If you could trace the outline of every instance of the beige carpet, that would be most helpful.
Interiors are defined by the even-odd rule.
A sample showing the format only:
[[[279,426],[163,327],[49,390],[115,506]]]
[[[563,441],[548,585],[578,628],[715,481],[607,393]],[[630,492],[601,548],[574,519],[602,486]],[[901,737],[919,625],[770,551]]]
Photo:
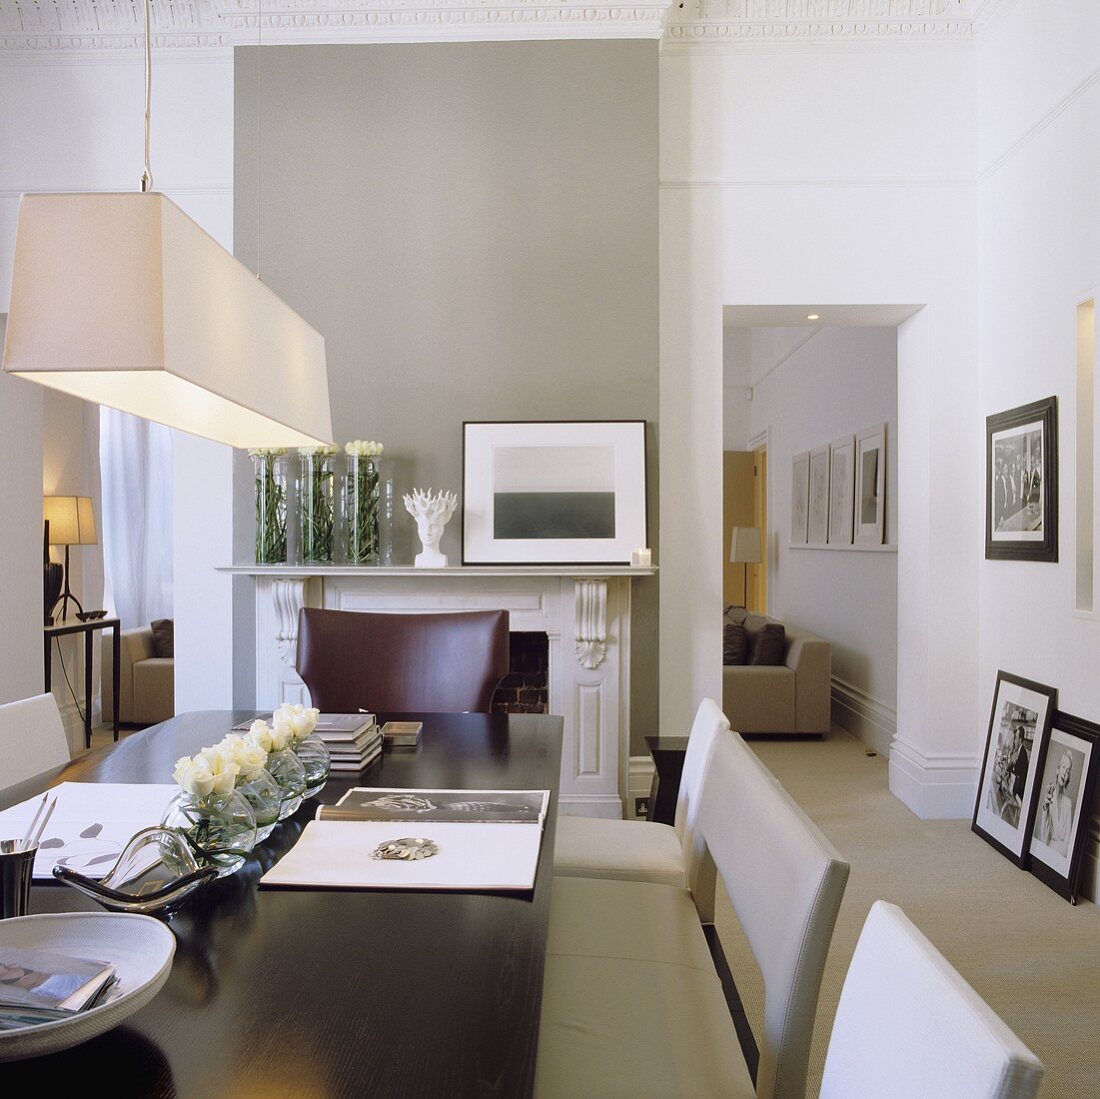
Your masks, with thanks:
[[[968,821],[920,821],[888,792],[887,763],[879,756],[867,757],[864,744],[837,730],[825,742],[751,741],[756,753],[850,863],[852,869],[825,972],[812,1051],[808,1095],[818,1094],[827,1041],[846,969],[864,919],[873,901],[882,898],[900,905],[905,912],[1045,1064],[1043,1098],[1100,1096],[1100,909],[1084,901],[1073,907],[1028,873],[1017,868],[971,831]],[[756,1034],[759,1030],[762,989],[759,976],[727,900],[720,895],[715,922]]]

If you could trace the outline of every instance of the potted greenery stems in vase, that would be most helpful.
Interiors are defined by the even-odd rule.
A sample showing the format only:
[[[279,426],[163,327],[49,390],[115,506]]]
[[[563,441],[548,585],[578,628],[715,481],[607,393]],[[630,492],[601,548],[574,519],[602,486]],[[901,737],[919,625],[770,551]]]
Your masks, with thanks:
[[[336,446],[299,447],[300,474],[299,491],[299,530],[302,561],[306,563],[329,563],[333,561],[335,519],[335,456],[338,451]]]
[[[345,502],[347,525],[347,560],[353,564],[380,564],[379,513],[379,457],[383,450],[382,444],[372,441],[357,440],[346,444],[347,469],[345,484]]]
[[[261,448],[248,451],[255,468],[256,527],[256,564],[279,564],[287,562],[287,458],[285,448]]]

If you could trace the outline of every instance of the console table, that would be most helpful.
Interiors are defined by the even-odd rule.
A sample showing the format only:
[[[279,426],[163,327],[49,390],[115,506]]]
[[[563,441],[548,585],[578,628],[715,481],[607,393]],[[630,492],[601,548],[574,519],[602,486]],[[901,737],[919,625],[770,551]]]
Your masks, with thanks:
[[[112,629],[113,667],[112,686],[114,705],[113,736],[116,743],[119,738],[120,648],[120,619],[106,617],[84,621],[62,621],[44,627],[44,691],[50,694],[52,679],[52,660],[51,643],[53,639],[65,635],[83,633],[85,645],[84,675],[85,691],[84,728],[86,749],[91,747],[91,703],[92,699],[93,635],[97,630]]]

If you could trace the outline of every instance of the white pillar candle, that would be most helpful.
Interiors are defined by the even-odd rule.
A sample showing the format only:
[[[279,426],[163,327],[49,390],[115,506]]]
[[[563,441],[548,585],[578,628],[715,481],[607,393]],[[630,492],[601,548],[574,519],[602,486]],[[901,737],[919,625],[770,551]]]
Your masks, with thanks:
[[[652,563],[651,558],[651,550],[647,548],[636,549],[632,553],[632,566],[650,567]]]

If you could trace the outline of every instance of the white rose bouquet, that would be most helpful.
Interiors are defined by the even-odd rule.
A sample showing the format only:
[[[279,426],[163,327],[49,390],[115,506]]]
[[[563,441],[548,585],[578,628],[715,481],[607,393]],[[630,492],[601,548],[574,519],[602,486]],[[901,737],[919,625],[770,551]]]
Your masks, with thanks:
[[[270,726],[260,718],[252,723],[244,740],[250,745],[266,753],[266,768],[281,789],[282,801],[279,818],[284,819],[295,811],[300,804],[307,785],[305,769],[293,751],[294,735],[292,726],[286,722],[275,722]]]
[[[285,727],[291,739],[296,743],[302,741],[313,733],[316,727],[320,711],[316,708],[306,708],[299,704],[285,703],[276,710],[273,715],[273,724],[276,729]]]
[[[199,799],[215,796],[226,796],[233,792],[240,767],[216,748],[206,748],[193,757],[180,757],[172,776],[184,793]]]
[[[376,457],[381,455],[384,449],[383,444],[375,441],[355,440],[346,444],[344,449],[347,456],[366,457]]]

